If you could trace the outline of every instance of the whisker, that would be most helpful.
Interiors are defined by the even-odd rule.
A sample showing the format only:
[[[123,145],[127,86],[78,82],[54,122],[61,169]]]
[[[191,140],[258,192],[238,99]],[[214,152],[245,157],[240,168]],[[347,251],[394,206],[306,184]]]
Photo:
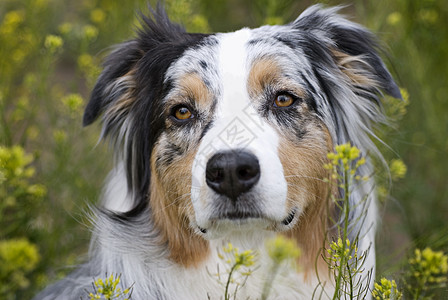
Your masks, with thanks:
[[[313,179],[318,181],[325,182],[325,180],[321,178],[309,176],[303,175],[288,175],[283,177],[288,178],[290,178],[295,177],[309,179]]]
[[[295,184],[287,183],[288,187],[291,187],[298,188],[307,193],[317,198],[321,199],[325,199],[327,197],[321,197],[323,196],[314,193],[310,193],[310,191],[305,188],[301,185]]]
[[[162,208],[161,210],[163,210],[167,209],[172,206],[177,204],[178,203],[184,198],[191,195],[191,193],[186,193],[182,195],[181,195],[176,198],[171,202],[167,205]]]

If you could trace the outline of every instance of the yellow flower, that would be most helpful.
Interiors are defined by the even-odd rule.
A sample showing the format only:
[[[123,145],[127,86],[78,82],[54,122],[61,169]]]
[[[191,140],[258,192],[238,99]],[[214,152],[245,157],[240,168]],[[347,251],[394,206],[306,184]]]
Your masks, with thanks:
[[[54,130],[53,133],[53,137],[56,143],[59,144],[63,144],[67,139],[67,135],[65,131],[61,130]]]
[[[403,88],[400,88],[400,91],[404,102],[407,103],[409,102],[409,91],[408,93],[407,89]]]
[[[36,140],[39,135],[39,129],[34,125],[32,125],[26,129],[26,136],[31,140]]]
[[[335,152],[327,153],[327,157],[329,161],[329,163],[323,165],[324,168],[331,171],[330,178],[335,179],[342,179],[340,173],[343,171],[347,171],[349,176],[348,180],[354,179],[357,180],[363,180],[366,178],[359,176],[355,175],[358,168],[366,163],[366,159],[364,157],[360,157],[361,153],[360,149],[354,146],[349,143],[344,144],[336,145],[335,148]],[[353,163],[356,162],[356,164]],[[344,186],[341,187],[344,188]]]
[[[359,157],[360,153],[360,150],[358,148],[354,147],[350,147],[349,152],[349,157],[347,157],[351,160],[354,160]]]
[[[402,16],[400,12],[394,12],[390,14],[389,15],[387,18],[387,23],[393,26],[396,25],[401,22],[402,18]]]
[[[375,282],[374,286],[374,290],[372,291],[372,295],[374,299],[383,300],[400,300],[402,297],[402,292],[398,291],[396,282],[393,280],[389,280],[385,278],[381,278],[380,283]]]
[[[407,170],[407,168],[403,161],[399,159],[394,159],[390,164],[390,170],[392,178],[393,179],[395,180],[400,179],[405,177]]]
[[[91,40],[95,39],[98,35],[98,30],[95,26],[89,25],[87,25],[83,27],[83,32],[84,36],[87,40]]]
[[[19,25],[24,21],[25,15],[23,11],[22,11],[16,10],[18,11],[11,11],[6,14],[3,19],[3,21],[0,27],[0,33],[5,34],[3,35],[13,34],[16,30]]]
[[[188,30],[192,32],[206,32],[210,31],[210,28],[208,22],[206,18],[200,15],[194,15],[191,19],[189,26],[188,25]]]
[[[49,50],[50,53],[54,53],[61,49],[63,45],[63,41],[61,37],[54,35],[48,35],[45,39],[44,45],[47,50]]]
[[[70,23],[67,22],[62,24],[58,27],[59,32],[63,35],[66,35],[72,32],[73,28],[73,25]]]
[[[62,102],[69,112],[70,114],[75,115],[80,112],[81,112],[84,105],[84,101],[81,95],[79,94],[69,94],[62,99]]]
[[[43,197],[46,195],[47,191],[45,187],[45,186],[39,184],[35,184],[28,187],[28,193],[32,194],[37,197]]]
[[[48,4],[48,0],[34,0],[34,3],[37,8],[45,8]]]
[[[409,273],[410,277],[415,281],[415,289],[426,290],[433,286],[440,286],[445,285],[448,281],[447,277],[448,267],[448,256],[443,253],[442,251],[436,252],[429,248],[425,248],[423,251],[416,249],[413,257],[409,261],[410,267],[411,269]]]
[[[95,81],[98,75],[100,74],[101,70],[96,64],[94,59],[91,55],[87,54],[83,54],[79,56],[77,61],[79,69],[84,73],[89,81],[91,81],[89,80]]]
[[[93,58],[91,55],[87,54],[83,54],[79,56],[77,62],[78,62],[78,66],[82,69],[86,69],[90,67],[93,63]]]
[[[251,250],[246,250],[245,252],[239,253],[235,255],[235,264],[239,266],[244,266],[248,267],[253,265],[255,256],[253,251]]]
[[[275,238],[267,241],[266,246],[268,253],[269,257],[275,262],[273,263],[279,264],[288,259],[297,259],[300,255],[300,250],[294,241],[290,239],[288,239],[281,235],[280,235]]]
[[[432,24],[438,21],[439,15],[437,11],[433,9],[424,9],[419,12],[418,16],[421,21],[428,24]]]
[[[95,294],[89,293],[90,299],[101,299],[101,296],[104,296],[105,299],[123,299],[120,297],[124,297],[124,295],[132,291],[132,287],[127,288],[123,291],[118,286],[121,280],[120,275],[112,274],[104,280],[101,278],[99,278],[93,282],[93,283],[96,288]]]
[[[91,11],[90,16],[91,21],[98,24],[104,22],[106,16],[105,12],[101,9],[98,8]]]
[[[0,262],[2,274],[9,274],[12,278],[7,280],[21,288],[25,288],[29,286],[29,281],[26,276],[26,274],[32,271],[36,266],[40,259],[39,253],[37,247],[24,238],[20,239],[10,239],[0,241]]]
[[[234,247],[231,243],[228,243],[226,247],[223,248],[223,249],[225,253],[229,253],[233,255],[233,259],[231,260],[227,260],[226,262],[231,263],[234,261],[234,265],[238,268],[241,266],[245,266],[248,267],[254,265],[255,253],[253,250],[247,250],[240,253],[238,248]],[[221,254],[220,257],[224,257]]]

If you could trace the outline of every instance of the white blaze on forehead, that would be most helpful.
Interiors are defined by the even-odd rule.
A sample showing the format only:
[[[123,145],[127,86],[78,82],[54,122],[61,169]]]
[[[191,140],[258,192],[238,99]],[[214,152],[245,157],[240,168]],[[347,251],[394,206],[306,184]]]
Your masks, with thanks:
[[[218,65],[222,86],[223,98],[218,103],[218,112],[223,117],[235,117],[235,115],[240,113],[243,109],[249,105],[249,100],[246,83],[248,74],[247,43],[251,35],[250,30],[248,29],[242,29],[242,30],[232,33],[222,35],[220,40],[219,59]]]

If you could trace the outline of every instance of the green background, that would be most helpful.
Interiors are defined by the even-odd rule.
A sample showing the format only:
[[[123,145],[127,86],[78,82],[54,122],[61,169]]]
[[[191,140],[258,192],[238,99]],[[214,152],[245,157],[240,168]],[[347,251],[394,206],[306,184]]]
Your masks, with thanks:
[[[0,5],[0,145],[0,184],[0,299],[28,299],[47,284],[63,276],[85,258],[89,240],[89,224],[85,216],[88,203],[96,203],[113,159],[106,145],[96,145],[100,130],[99,123],[84,129],[81,125],[82,111],[101,68],[101,62],[112,45],[133,37],[136,21],[136,10],[146,10],[145,1],[82,0],[77,1],[38,0],[1,0]],[[448,251],[448,141],[447,137],[448,127],[448,0],[393,0],[359,1],[320,1],[328,5],[349,4],[341,12],[375,32],[384,44],[387,54],[383,57],[398,83],[408,94],[407,101],[398,103],[391,99],[386,100],[392,126],[383,129],[382,138],[389,147],[381,147],[387,160],[402,159],[409,168],[406,177],[390,185],[385,172],[378,172],[377,177],[382,189],[380,211],[382,220],[378,234],[378,274],[398,277],[405,271],[408,254],[416,247]],[[292,21],[314,1],[272,0],[166,0],[166,7],[172,19],[183,24],[191,31],[217,32]]]

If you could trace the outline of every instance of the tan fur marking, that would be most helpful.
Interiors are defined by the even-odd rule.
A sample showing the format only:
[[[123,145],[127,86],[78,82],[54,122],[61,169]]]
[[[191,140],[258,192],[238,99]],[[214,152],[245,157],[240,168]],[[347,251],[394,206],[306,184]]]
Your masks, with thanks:
[[[212,99],[211,94],[203,81],[199,75],[195,73],[191,73],[186,75],[181,78],[179,83],[182,93],[187,97],[194,99],[198,104],[198,105],[203,106],[210,105]]]
[[[124,94],[120,96],[120,98],[115,100],[112,106],[110,106],[106,112],[106,115],[110,117],[111,116],[115,117],[125,113],[127,111],[128,111],[135,101],[135,99],[132,94],[135,87],[135,82],[134,78],[135,70],[133,69],[129,71],[129,72],[115,80],[112,86],[109,88],[111,93],[117,88],[113,85],[125,85],[127,90]]]
[[[330,134],[323,124],[324,132],[316,127],[313,131],[309,133],[309,138],[299,143],[295,143],[283,136],[280,142],[279,156],[283,166],[285,175],[288,185],[288,207],[299,206],[304,207],[305,209],[296,226],[291,230],[285,233],[285,235],[296,240],[299,246],[302,250],[302,254],[299,260],[299,265],[303,267],[306,278],[315,271],[317,265],[320,275],[324,275],[329,269],[319,254],[325,242],[325,237],[327,233],[329,188],[328,184],[323,181],[324,178],[328,178],[328,171],[322,167],[327,161],[326,154],[333,149]]]
[[[262,94],[267,86],[271,86],[278,90],[289,90],[294,93],[299,97],[303,98],[306,96],[306,92],[295,83],[290,80],[284,76],[281,68],[275,60],[267,58],[263,58],[254,62],[250,71],[248,78],[248,89],[250,97],[253,99]]]
[[[171,260],[186,267],[197,267],[208,257],[209,251],[208,242],[194,232],[190,225],[190,218],[194,218],[194,210],[190,198],[191,176],[192,163],[195,155],[195,151],[191,151],[184,157],[179,160],[175,161],[162,173],[156,171],[155,162],[157,152],[162,151],[156,144],[151,159],[151,167],[152,171],[150,193],[151,198],[150,203],[152,209],[153,219],[156,226],[161,232],[160,244],[167,244],[170,252],[169,257]]]
[[[352,56],[336,50],[332,50],[333,55],[340,69],[354,84],[364,86],[378,86],[378,82],[369,76],[368,70],[372,68],[369,63],[364,60],[361,56]]]

